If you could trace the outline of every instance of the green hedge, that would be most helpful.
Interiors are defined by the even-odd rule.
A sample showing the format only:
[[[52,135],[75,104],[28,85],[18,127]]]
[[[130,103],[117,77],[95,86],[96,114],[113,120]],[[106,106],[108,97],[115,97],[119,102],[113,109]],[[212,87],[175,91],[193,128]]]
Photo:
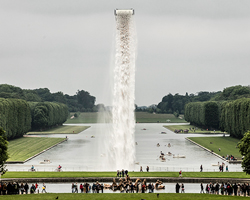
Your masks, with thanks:
[[[233,101],[225,102],[222,105],[220,121],[220,127],[222,130],[227,132],[234,137],[241,138],[243,137],[244,133],[250,130],[250,99],[248,98],[244,98]]]
[[[6,135],[8,139],[17,138],[15,137],[20,137],[31,129],[31,113],[29,105],[25,100],[17,99],[8,99],[0,98],[0,127],[1,127],[6,131]]]
[[[188,103],[185,108],[185,120],[195,125],[208,127],[218,128],[222,131],[228,132],[232,136],[238,138],[243,138],[244,133],[250,130],[250,98],[242,98],[233,101],[213,102],[212,101],[206,102],[196,102]]]
[[[191,123],[192,124],[208,128],[218,128],[219,126],[220,107],[218,103],[216,102],[210,101],[208,102],[193,102],[186,104],[185,109],[185,120]]]
[[[41,102],[37,103],[31,102],[30,105],[32,113],[32,125],[31,123],[32,130],[36,130],[49,128],[57,125],[61,125],[67,120],[68,114],[68,107],[64,104],[60,103],[48,102]]]
[[[68,114],[68,107],[64,104],[60,103],[46,102],[38,102],[40,103],[32,102],[28,102],[24,100],[11,98],[11,99],[0,98],[0,125],[6,132],[7,140],[20,137],[32,129],[35,130],[49,128],[54,126],[63,124],[67,120]]]

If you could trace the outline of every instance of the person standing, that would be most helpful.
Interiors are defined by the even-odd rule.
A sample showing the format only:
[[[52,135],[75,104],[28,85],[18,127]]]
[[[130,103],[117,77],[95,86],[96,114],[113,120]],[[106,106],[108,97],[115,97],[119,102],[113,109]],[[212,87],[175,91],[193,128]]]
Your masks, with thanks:
[[[149,166],[147,166],[146,169],[147,172],[149,172]]]
[[[36,188],[34,184],[33,183],[30,189],[30,194],[36,193],[35,192]]]
[[[82,194],[83,192],[83,184],[81,182],[80,186],[80,190]]]
[[[35,190],[38,194],[39,193],[38,184],[37,182],[35,185]]]
[[[42,188],[42,194],[43,192],[47,193],[46,190],[46,186],[44,182]]]
[[[180,186],[177,182],[176,187],[176,193],[179,193]]]
[[[152,189],[151,190],[153,194],[154,192],[154,187],[155,187],[153,183],[151,185]]]
[[[24,194],[24,185],[25,184],[21,183],[20,188],[21,194]]]
[[[25,193],[28,194],[29,186],[27,183],[27,181],[24,186]]]
[[[201,164],[200,168],[200,172],[204,171],[203,170],[203,166]]]
[[[182,182],[181,189],[181,193],[185,193],[184,184]]]
[[[75,186],[73,182],[72,184],[72,188],[71,186],[72,192],[73,194],[75,191]]]
[[[202,182],[200,185],[201,189],[200,193],[204,193],[204,187]]]
[[[140,168],[140,172],[143,172],[142,167],[141,165]]]

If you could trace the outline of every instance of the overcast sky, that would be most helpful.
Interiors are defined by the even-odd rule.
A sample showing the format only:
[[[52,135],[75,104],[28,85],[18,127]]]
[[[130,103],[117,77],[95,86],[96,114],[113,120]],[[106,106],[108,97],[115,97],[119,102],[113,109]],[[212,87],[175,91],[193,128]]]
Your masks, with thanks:
[[[96,97],[96,103],[110,104],[109,82],[114,78],[110,76],[110,68],[113,64],[111,58],[113,50],[115,21],[114,8],[134,8],[138,43],[138,49],[136,69],[135,103],[140,106],[145,105],[158,104],[164,96],[169,93],[176,94],[195,93],[201,91],[221,91],[227,87],[235,85],[250,85],[250,0],[136,0],[109,0],[103,1],[87,0],[0,0],[0,84],[9,84],[25,89],[48,88],[52,92],[60,91],[66,94],[73,95],[79,90],[84,90]]]

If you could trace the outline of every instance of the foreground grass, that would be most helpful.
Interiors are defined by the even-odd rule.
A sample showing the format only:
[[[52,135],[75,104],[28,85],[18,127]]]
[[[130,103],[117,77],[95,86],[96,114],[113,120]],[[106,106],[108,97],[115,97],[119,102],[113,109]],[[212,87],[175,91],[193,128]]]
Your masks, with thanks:
[[[9,159],[6,161],[24,161],[29,158],[41,152],[46,149],[63,141],[66,138],[55,138],[37,137],[25,137],[21,138],[9,141],[8,149]]]
[[[195,128],[195,126],[191,125],[169,125],[164,126],[164,127],[174,132],[174,130],[178,130],[182,129],[183,130],[188,129],[189,131],[189,133],[206,134],[218,134],[225,133],[217,130],[215,131],[208,130],[204,130],[200,128],[199,128],[195,130],[191,128]],[[190,127],[191,129],[191,130],[189,129]]]
[[[43,177],[52,178],[65,178],[72,177],[70,178],[79,177],[97,177],[95,178],[104,177],[116,177],[116,172],[41,172],[37,171],[39,172],[6,172],[3,176],[2,174],[2,178],[45,178]],[[250,175],[246,175],[246,173],[242,172],[222,172],[224,173],[218,172],[183,172],[182,175],[187,178],[234,178],[249,179]],[[178,172],[129,172],[129,176],[132,177],[141,177],[145,178],[150,177],[179,177],[179,176]]]
[[[64,125],[62,126],[57,127],[44,131],[28,132],[27,135],[34,135],[34,134],[36,135],[43,134],[41,135],[46,134],[77,134],[85,130],[91,126],[74,126]]]
[[[44,194],[14,195],[8,195],[0,196],[0,199],[9,200],[17,199],[22,200],[31,200],[35,199],[40,200],[38,199],[45,200],[43,199],[49,200],[56,199],[56,198],[60,200],[72,200],[72,199],[76,200],[81,199],[96,200],[102,199],[117,200],[123,199],[130,200],[151,199],[150,200],[166,199],[177,200],[175,199],[186,200],[191,200],[195,199],[200,200],[229,199],[236,199],[234,200],[247,198],[249,197],[245,197],[235,196],[236,197],[230,196],[215,195],[207,194],[188,194],[160,193],[159,195],[159,199],[157,196],[157,192],[155,193],[120,193],[112,194],[102,193],[104,194],[98,193],[89,193],[85,194],[77,193],[79,194],[65,193],[60,193],[56,194],[56,193],[52,194],[48,193]]]
[[[211,150],[220,155],[225,157],[228,155],[232,155],[239,160],[241,160],[242,157],[240,153],[238,148],[236,148],[237,145],[240,140],[235,138],[229,137],[189,137],[191,140]],[[219,152],[219,148],[221,149]]]
[[[141,123],[169,123],[167,122],[174,123],[186,123],[186,121],[184,119],[183,115],[180,115],[180,118],[175,118],[173,114],[155,114],[144,112],[135,112],[136,120],[136,122]],[[64,123],[66,124],[85,123],[98,123],[98,118],[100,117],[97,112],[93,112],[89,113],[83,112],[76,118],[70,119],[70,118]],[[70,116],[75,115],[72,112]]]

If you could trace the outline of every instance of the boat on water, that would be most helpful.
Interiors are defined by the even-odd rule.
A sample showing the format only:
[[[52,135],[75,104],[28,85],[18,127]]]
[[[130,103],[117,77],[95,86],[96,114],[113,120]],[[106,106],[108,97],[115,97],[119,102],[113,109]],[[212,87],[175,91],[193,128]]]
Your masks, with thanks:
[[[181,155],[177,154],[178,155],[173,155],[173,158],[186,158],[186,156],[185,155]]]
[[[224,167],[225,163],[220,164],[219,162],[217,163],[213,163],[210,165],[214,166],[218,166],[223,165]]]
[[[40,164],[50,164],[51,163],[50,160],[43,160],[45,161],[41,161]]]

